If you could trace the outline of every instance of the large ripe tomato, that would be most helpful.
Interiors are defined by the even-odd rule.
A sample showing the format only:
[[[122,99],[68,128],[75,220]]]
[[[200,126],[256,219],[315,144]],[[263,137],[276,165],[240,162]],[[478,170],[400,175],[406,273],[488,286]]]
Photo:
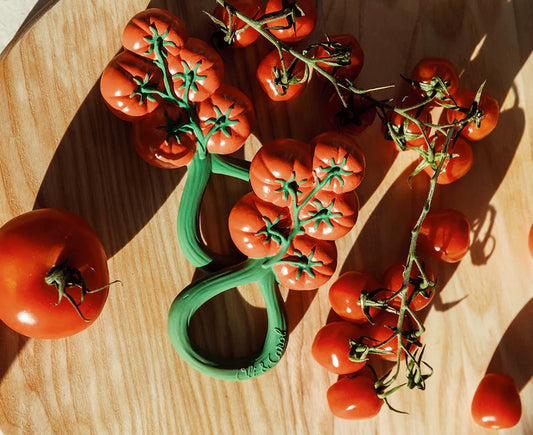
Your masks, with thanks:
[[[196,151],[196,137],[183,126],[189,121],[185,110],[170,104],[163,104],[153,112],[133,123],[132,130],[132,140],[137,152],[145,161],[154,166],[162,168],[171,169],[187,166],[193,158]]]
[[[291,206],[294,194],[299,202],[312,191],[314,184],[312,165],[312,148],[309,144],[290,138],[282,138],[268,142],[261,147],[252,160],[250,167],[250,182],[255,193],[262,199],[283,207]]]
[[[434,296],[434,287],[429,287],[425,289],[420,288],[423,282],[422,276],[418,270],[416,264],[413,264],[410,275],[410,282],[407,289],[407,300],[412,299],[409,305],[415,311],[425,308],[431,301]],[[401,261],[390,266],[385,273],[383,279],[383,285],[388,289],[395,293],[401,289],[403,285],[403,278],[405,266]],[[424,266],[424,273],[427,279],[434,282],[434,274],[426,264]],[[399,309],[401,305],[401,298],[400,295],[389,301],[390,305]],[[412,295],[416,288],[422,290],[413,297]]]
[[[356,372],[362,369],[366,365],[366,361],[357,362],[349,359],[351,347],[350,340],[357,340],[366,334],[365,328],[360,325],[344,321],[336,321],[325,325],[316,333],[311,349],[312,355],[316,362],[329,371],[336,374],[347,374]]]
[[[124,48],[139,55],[153,60],[157,58],[155,47],[164,50],[165,55],[177,56],[187,39],[187,32],[185,24],[176,16],[169,11],[157,8],[149,8],[138,13],[130,19],[123,32],[122,41]]]
[[[417,242],[419,248],[424,252],[439,260],[450,263],[454,263],[460,261],[468,252],[470,245],[470,226],[466,217],[458,211],[453,209],[447,209],[429,212],[421,226]]]
[[[446,59],[429,57],[421,59],[413,70],[411,76],[412,80],[419,83],[420,88],[416,87],[415,90],[423,99],[427,96],[431,97],[435,96],[439,100],[445,100],[456,94],[459,89],[459,79],[457,71],[454,65]],[[440,85],[437,78],[444,82],[445,88]]]
[[[367,326],[367,338],[363,341],[370,346],[379,346],[379,349],[387,353],[378,354],[378,357],[384,360],[393,362],[397,361],[397,356],[399,349],[399,342],[397,336],[389,340],[394,333],[392,329],[397,329],[398,321],[398,315],[389,311],[381,310],[382,311],[377,317],[374,324]],[[405,315],[402,327],[403,330],[407,332],[413,327],[412,319]],[[402,338],[402,346],[411,350],[413,345],[408,342],[407,338]],[[405,359],[405,352],[402,350],[400,354],[400,360]]]
[[[497,124],[499,117],[499,105],[496,99],[495,99],[486,92],[482,92],[479,103],[478,108],[480,115],[479,119],[474,120],[467,124],[461,131],[461,135],[472,141],[477,141],[483,139],[493,131]],[[472,90],[462,90],[454,97],[456,104],[460,107],[467,109],[472,106],[476,96],[476,92]],[[465,118],[466,114],[460,111],[456,111],[452,109],[447,109],[447,118],[449,122],[459,121]]]
[[[336,240],[347,234],[354,226],[358,216],[359,204],[358,198],[355,191],[351,191],[337,194],[331,191],[321,189],[300,210],[299,217],[307,234],[317,239],[330,240]]]
[[[230,37],[227,42],[232,45],[240,48],[248,46],[257,40],[259,33],[250,26],[248,26],[240,19],[234,16],[231,17],[226,8],[218,4],[213,12],[213,16],[223,23],[226,27],[225,31]],[[261,16],[264,12],[264,7],[261,0],[229,0],[227,3],[243,14],[250,18],[255,19]]]
[[[364,132],[374,121],[376,117],[375,105],[370,101],[362,96],[354,93],[344,91],[342,94],[346,107],[343,103],[337,92],[333,92],[328,99],[325,110],[326,112],[326,118],[330,126],[335,128],[340,133],[357,136]]]
[[[296,98],[303,93],[307,85],[307,80],[306,67],[305,63],[295,59],[293,55],[287,52],[283,51],[283,61],[280,57],[278,50],[273,50],[264,57],[259,64],[256,71],[256,77],[261,87],[270,99],[274,101],[286,101]]]
[[[377,394],[374,384],[374,380],[367,376],[356,375],[343,377],[329,387],[327,394],[327,399],[330,410],[334,416],[345,419],[356,420],[371,418],[378,414],[384,402]]]
[[[363,291],[369,293],[382,288],[378,282],[371,274],[358,271],[349,271],[342,274],[331,286],[329,290],[328,296],[331,307],[342,318],[349,321],[358,323],[369,322],[359,302]],[[379,309],[375,307],[368,307],[368,313],[372,319],[378,314]]]
[[[0,228],[0,301],[0,318],[8,327],[25,336],[36,338],[60,338],[70,336],[83,330],[93,323],[102,311],[108,295],[109,278],[106,254],[98,237],[86,221],[69,211],[58,209],[41,209],[25,213],[14,218]],[[104,289],[93,293],[86,293],[82,299],[82,289],[69,283],[80,282],[80,276],[85,282],[88,290]],[[46,281],[60,282],[62,277],[64,284],[57,286]]]
[[[458,136],[455,141],[448,149],[448,153],[454,155],[454,157],[449,159],[442,167],[436,182],[442,185],[449,184],[461,178],[469,172],[473,164],[474,158],[472,147],[468,141],[462,137]],[[430,143],[434,142],[434,152],[438,153],[442,151],[445,141],[445,137],[440,135],[429,138]],[[429,165],[424,168],[425,173],[431,178],[435,172]],[[428,146],[424,143],[423,147],[426,151]],[[436,164],[438,165],[441,159],[437,159]]]
[[[296,42],[302,40],[314,30],[316,24],[317,14],[316,6],[312,0],[268,0],[265,9],[265,14],[275,13],[291,6],[297,5],[297,11],[292,18],[281,18],[268,22],[268,28],[275,37],[285,42]]]
[[[472,400],[471,409],[471,413],[474,420],[480,426],[491,429],[506,429],[514,426],[519,422],[522,412],[522,407],[519,392],[514,381],[510,376],[500,373],[489,373],[484,376],[476,390]]]
[[[207,143],[207,150],[212,153],[229,154],[239,149],[244,143],[250,134],[254,123],[254,111],[252,103],[246,95],[238,89],[227,84],[222,84],[217,91],[197,105],[197,114],[200,122],[200,126],[205,137],[209,136]]]
[[[286,287],[293,290],[310,290],[318,288],[326,283],[335,272],[337,261],[337,249],[334,241],[320,240],[316,239],[303,234],[293,238],[287,251],[281,260],[272,267],[280,283]]]
[[[229,231],[232,239],[237,248],[246,256],[252,258],[263,258],[273,256],[279,253],[283,242],[287,237],[291,229],[292,223],[288,209],[279,207],[269,202],[264,201],[252,192],[250,192],[242,197],[234,206],[230,212],[228,221]]]
[[[346,192],[355,189],[361,182],[364,175],[365,167],[365,158],[361,149],[353,138],[345,134],[334,132],[325,132],[317,136],[311,140],[311,145],[314,146],[313,167],[316,175],[319,181],[329,180],[322,188],[338,193]]]
[[[152,62],[127,51],[123,51],[114,57],[105,68],[100,79],[100,88],[101,94],[109,109],[118,117],[127,121],[133,121],[155,110],[161,103],[148,91],[160,88],[162,73]]]
[[[357,39],[352,34],[341,34],[326,37],[319,43],[323,44],[317,47],[314,58],[319,59],[323,59],[331,61],[332,56],[334,58],[340,54],[340,49],[339,44],[344,49],[349,48],[348,64],[342,66],[334,65],[325,61],[315,64],[334,76],[338,79],[342,81],[346,79],[353,82],[360,73],[364,64],[364,53]],[[322,75],[318,74],[318,77],[323,77]]]

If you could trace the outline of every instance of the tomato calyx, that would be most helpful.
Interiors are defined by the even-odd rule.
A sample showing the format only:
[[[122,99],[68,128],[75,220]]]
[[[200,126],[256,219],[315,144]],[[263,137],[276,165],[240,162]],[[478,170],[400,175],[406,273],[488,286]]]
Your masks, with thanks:
[[[443,79],[439,76],[434,76],[429,82],[421,81],[416,81],[401,75],[401,77],[413,87],[419,89],[425,93],[429,99],[436,99],[442,101],[449,101],[453,98],[450,92],[451,82]]]
[[[149,48],[146,50],[145,54],[148,55],[155,53],[158,60],[160,56],[165,59],[168,55],[167,50],[164,48],[167,46],[173,47],[177,47],[177,45],[174,41],[166,40],[166,39],[172,29],[169,26],[163,34],[159,34],[157,29],[154,25],[150,25],[149,28],[152,32],[152,36],[145,36],[144,40],[150,44]]]

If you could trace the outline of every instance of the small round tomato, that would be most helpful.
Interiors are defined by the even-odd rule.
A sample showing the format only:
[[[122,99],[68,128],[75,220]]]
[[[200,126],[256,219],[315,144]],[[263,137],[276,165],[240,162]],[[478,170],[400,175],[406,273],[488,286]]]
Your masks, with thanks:
[[[108,108],[118,117],[127,121],[133,121],[155,110],[161,104],[152,91],[159,88],[161,81],[161,72],[152,62],[127,51],[123,51],[114,57],[105,68],[100,79],[100,91]]]
[[[323,188],[338,193],[354,190],[361,182],[363,178],[365,170],[365,158],[361,149],[353,138],[345,134],[334,132],[325,132],[312,139],[311,144],[314,148],[313,165],[314,170],[317,177],[320,182],[328,181]]]
[[[153,112],[133,123],[132,130],[132,140],[137,152],[147,163],[160,168],[171,169],[187,166],[193,158],[196,151],[196,137],[187,129],[188,117],[185,110],[170,104],[163,104]]]
[[[402,114],[395,111],[393,111],[390,116],[390,125],[397,137],[408,146],[419,147],[423,146],[427,143],[424,135],[429,138],[430,134],[430,129],[424,126],[420,127],[413,121]],[[423,122],[431,122],[431,117],[430,110],[427,105],[409,109],[410,107],[414,107],[420,102],[418,97],[411,96],[401,103],[400,108],[404,108],[407,109],[406,114]],[[392,135],[389,130],[389,135]]]
[[[374,381],[371,377],[354,375],[341,378],[330,387],[327,392],[327,399],[329,407],[333,415],[340,418],[352,420],[360,420],[374,417],[378,414],[384,402],[378,395],[374,385]]]
[[[347,374],[356,372],[362,369],[366,365],[366,361],[353,361],[349,359],[351,347],[350,340],[356,340],[365,335],[365,329],[360,325],[344,321],[336,321],[325,325],[316,333],[311,349],[312,355],[316,362],[329,371],[336,374]]]
[[[235,16],[231,16],[227,9],[221,5],[217,5],[212,15],[225,25],[224,31],[227,39],[226,42],[235,47],[247,47],[256,41],[260,34],[253,28]],[[264,8],[261,0],[228,0],[227,3],[240,12],[253,20],[264,14]]]
[[[0,228],[0,301],[0,319],[9,327],[20,334],[34,338],[61,338],[73,335],[85,329],[92,324],[101,313],[108,296],[109,277],[106,254],[97,235],[85,220],[70,211],[59,209],[40,209],[25,213],[14,218]]]
[[[317,14],[316,6],[312,0],[268,0],[265,9],[265,14],[269,14],[278,12],[288,7],[293,7],[295,12],[290,17],[282,18],[270,21],[267,25],[270,32],[278,39],[285,42],[296,42],[301,40],[308,36],[314,29],[316,24]]]
[[[439,260],[450,263],[454,263],[460,261],[468,252],[470,245],[470,226],[466,217],[458,211],[453,209],[446,209],[428,213],[421,226],[417,242],[419,248],[424,252]]]
[[[364,53],[357,39],[352,34],[341,34],[327,37],[321,41],[315,52],[315,59],[324,59],[324,61],[315,64],[341,81],[345,79],[353,82],[361,72],[364,62]],[[341,59],[347,64],[340,66],[335,59],[339,57],[345,49],[349,50],[348,55],[346,59]],[[323,77],[322,75],[318,74],[318,77]]]
[[[462,136],[472,141],[477,141],[483,139],[493,131],[497,124],[499,117],[499,105],[496,99],[495,99],[487,93],[482,92],[480,98],[478,109],[478,116],[472,121],[467,124],[461,131]],[[476,92],[472,90],[462,90],[454,98],[457,106],[467,110],[471,107],[475,100]],[[447,118],[449,122],[459,121],[466,118],[466,114],[459,110],[447,109]]]
[[[378,282],[371,274],[358,271],[349,271],[342,274],[331,286],[329,290],[328,296],[331,307],[339,316],[346,320],[358,323],[369,322],[359,302],[362,291],[370,293],[382,287]],[[368,313],[373,319],[378,313],[379,309],[375,307],[368,307]]]
[[[522,412],[522,407],[519,392],[514,381],[510,376],[500,373],[489,373],[484,376],[476,390],[472,400],[471,409],[471,413],[474,420],[480,426],[491,429],[504,429],[513,427],[519,422]]]
[[[381,351],[385,351],[386,353],[377,354],[378,357],[384,360],[393,362],[397,361],[397,356],[399,348],[397,336],[390,338],[395,333],[392,329],[397,329],[399,318],[397,314],[387,311],[381,310],[382,312],[376,317],[374,325],[367,325],[367,338],[363,341],[370,346],[377,346]],[[405,315],[402,327],[403,331],[408,332],[413,326],[411,318]],[[411,349],[413,345],[410,345],[407,338],[402,338],[402,344],[404,348]],[[401,361],[405,358],[405,353],[402,349],[400,356]]]
[[[416,265],[414,263],[411,269],[409,284],[407,290],[407,300],[411,300],[409,306],[416,311],[423,309],[430,303],[435,293],[434,286],[421,289],[420,287],[423,283],[423,279]],[[405,265],[401,262],[397,262],[388,268],[383,277],[383,285],[388,289],[395,293],[401,289],[403,285],[403,280]],[[434,282],[434,274],[426,264],[424,264],[424,274],[429,281]],[[401,305],[401,295],[390,300],[389,304],[394,307],[399,309]],[[412,296],[416,289],[418,291],[414,297]]]
[[[329,98],[326,105],[326,118],[330,126],[336,128],[339,133],[347,134],[357,136],[364,132],[374,122],[376,115],[375,105],[370,101],[362,96],[354,93],[344,91],[342,94],[346,107],[343,103],[337,92],[333,92]]]
[[[287,251],[283,256],[273,267],[273,269],[280,283],[286,287],[293,290],[310,290],[318,288],[326,283],[335,272],[337,261],[337,248],[333,241],[315,239],[304,234],[294,237]]]
[[[462,137],[458,136],[453,144],[451,144],[447,152],[455,156],[450,158],[442,167],[436,182],[442,185],[449,184],[461,178],[469,172],[473,164],[474,156],[472,148],[469,142]],[[442,151],[445,141],[445,137],[441,135],[430,137],[429,141],[434,144],[434,152],[438,153]],[[430,178],[434,175],[435,171],[428,165],[423,169]],[[426,151],[428,146],[424,143],[423,147]],[[438,165],[441,160],[436,160],[436,165]]]
[[[283,51],[283,61],[280,57],[279,50],[273,50],[264,57],[259,64],[256,71],[256,77],[261,87],[270,99],[274,101],[286,101],[296,98],[303,93],[307,85],[307,76],[306,65],[302,62],[294,58],[293,54]]]
[[[185,24],[178,17],[166,10],[155,8],[150,8],[140,12],[130,19],[124,30],[122,37],[122,41],[124,48],[146,58],[155,60],[157,57],[155,48],[162,49],[164,53],[164,58],[168,55],[176,56],[184,45],[187,38],[187,32]]]
[[[264,201],[258,197],[252,192],[250,192],[242,197],[234,206],[230,212],[228,221],[229,231],[232,239],[237,248],[246,256],[252,258],[263,258],[273,256],[279,252],[291,229],[292,221],[290,217],[288,209],[279,207],[269,202]]]
[[[217,91],[197,105],[197,114],[204,137],[208,138],[207,143],[207,150],[212,153],[225,154],[229,154],[234,152],[242,146],[250,134],[254,121],[254,110],[251,102],[247,96],[238,89],[227,84],[222,84]]]
[[[445,100],[456,94],[459,88],[459,79],[457,71],[454,65],[449,61],[445,59],[428,57],[420,60],[413,70],[410,78],[421,86],[415,88],[418,93],[422,98],[435,96],[439,100]],[[441,85],[440,81],[444,82]]]

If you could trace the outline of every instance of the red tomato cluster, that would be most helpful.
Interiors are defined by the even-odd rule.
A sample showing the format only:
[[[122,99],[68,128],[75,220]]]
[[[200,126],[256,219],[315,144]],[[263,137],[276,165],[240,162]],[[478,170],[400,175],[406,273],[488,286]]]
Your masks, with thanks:
[[[111,60],[101,76],[100,90],[109,109],[120,118],[133,123],[133,143],[138,154],[150,164],[163,168],[174,168],[186,166],[198,151],[225,154],[233,153],[241,147],[251,132],[254,116],[252,104],[246,95],[236,88],[224,83],[224,65],[220,56],[210,45],[199,39],[188,36],[184,23],[177,17],[166,10],[151,8],[136,14],[125,27],[122,38],[124,50]]]
[[[318,288],[334,274],[337,262],[337,249],[334,241],[348,233],[354,225],[358,216],[359,202],[354,190],[361,182],[366,167],[363,152],[352,138],[335,132],[319,134],[309,144],[288,138],[274,140],[264,145],[253,158],[250,168],[250,181],[253,191],[240,199],[233,208],[229,217],[229,228],[231,237],[238,249],[250,258],[276,257],[273,268],[281,284],[291,289],[302,290]]]

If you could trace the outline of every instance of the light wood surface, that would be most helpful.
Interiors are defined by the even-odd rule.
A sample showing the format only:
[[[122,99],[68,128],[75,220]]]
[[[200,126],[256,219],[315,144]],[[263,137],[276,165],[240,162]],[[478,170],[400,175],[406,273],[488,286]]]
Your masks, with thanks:
[[[470,254],[458,265],[435,265],[441,289],[425,319],[426,359],[436,371],[424,391],[400,391],[391,402],[410,414],[401,416],[384,408],[378,417],[364,422],[342,421],[331,417],[324,394],[335,378],[312,361],[309,348],[316,332],[328,318],[327,286],[312,292],[282,292],[286,301],[290,330],[288,348],[279,365],[261,377],[239,383],[215,380],[192,370],[173,350],[166,329],[168,308],[176,295],[198,275],[180,252],[175,231],[176,215],[187,170],[166,171],[150,167],[134,154],[127,124],[110,115],[98,92],[100,72],[120,47],[120,33],[130,17],[148,6],[165,7],[184,19],[192,36],[209,39],[211,29],[202,9],[212,10],[216,1],[62,0],[53,3],[16,41],[0,62],[0,223],[36,207],[65,207],[85,217],[100,235],[108,254],[111,276],[123,282],[113,287],[103,314],[88,330],[68,339],[49,341],[27,340],[0,324],[0,431],[6,433],[293,434],[487,434],[471,421],[469,406],[475,388],[486,371],[504,371],[513,376],[520,388],[524,412],[520,424],[505,434],[533,434],[533,298],[533,260],[528,253],[527,235],[533,220],[533,85],[533,4],[528,0],[453,0],[318,0],[318,28],[309,40],[316,41],[325,33],[354,33],[365,51],[365,66],[356,84],[363,89],[397,82],[401,91],[400,74],[408,74],[421,56],[445,56],[459,68],[463,87],[474,88],[487,79],[486,90],[497,98],[502,108],[500,123],[491,136],[474,146],[475,165],[463,180],[439,189],[434,206],[460,209],[471,221],[473,244]],[[361,201],[360,217],[353,231],[338,243],[340,255],[337,273],[352,269],[366,270],[379,276],[392,261],[405,257],[409,225],[420,209],[428,183],[418,176],[410,187],[407,182],[414,156],[393,154],[381,138],[377,122],[359,141],[367,156],[367,176],[357,191]],[[321,85],[313,84],[297,102],[277,103],[268,102],[254,79],[256,63],[269,48],[264,40],[250,49],[223,51],[227,82],[238,86],[253,99],[259,121],[241,156],[250,159],[259,145],[279,136],[307,140],[323,130]],[[205,306],[194,320],[195,333],[200,344],[222,355],[246,355],[261,346],[266,318],[258,291],[252,286],[228,292]],[[216,176],[204,200],[203,224],[206,239],[218,252],[233,252],[224,221],[233,203],[250,188],[246,184]]]

